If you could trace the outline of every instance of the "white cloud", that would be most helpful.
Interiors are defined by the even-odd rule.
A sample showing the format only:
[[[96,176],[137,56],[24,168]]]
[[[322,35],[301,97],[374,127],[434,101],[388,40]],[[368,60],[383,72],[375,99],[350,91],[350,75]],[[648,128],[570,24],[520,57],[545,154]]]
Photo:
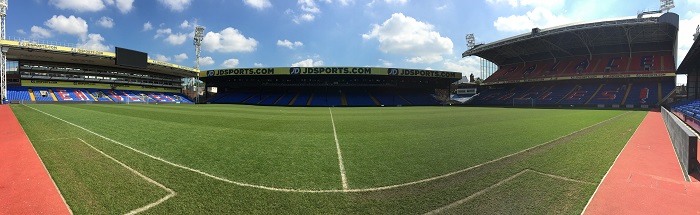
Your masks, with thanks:
[[[448,7],[445,3],[445,5],[440,6],[435,9],[437,10],[443,10],[447,8]]]
[[[394,64],[389,61],[381,59],[378,60],[382,63],[381,65],[385,67],[392,67]]]
[[[443,57],[439,55],[429,55],[425,56],[421,56],[415,57],[408,59],[406,59],[407,62],[414,63],[433,63],[438,62],[443,60]]]
[[[72,10],[78,12],[95,12],[100,11],[106,8],[106,5],[115,5],[115,0],[49,0],[49,4],[53,5],[60,9],[68,10]],[[122,13],[127,13],[131,11],[133,7],[134,0],[116,0],[116,6],[118,10]]]
[[[231,58],[233,59],[228,59],[224,61],[221,65],[221,66],[229,68],[233,68],[237,66],[238,64],[239,66],[239,60],[237,59]]]
[[[266,8],[272,7],[272,5],[269,0],[243,0],[243,1],[245,4],[258,10],[262,10]]]
[[[678,67],[684,58],[694,42],[693,33],[694,35],[696,31],[696,27],[700,24],[700,14],[693,14],[687,19],[682,19],[679,21],[678,42],[677,64]]]
[[[519,3],[518,0],[486,0],[487,3],[494,4],[499,4],[506,3],[512,7],[518,7]]]
[[[68,10],[72,10],[78,12],[96,12],[104,9],[105,7],[103,0],[49,0],[49,4],[53,5],[60,9]]]
[[[68,34],[78,36],[82,39],[85,39],[88,31],[88,25],[86,21],[79,17],[72,16],[66,17],[62,15],[58,16],[54,15],[51,19],[47,20],[44,24],[51,29],[56,32]]]
[[[112,28],[114,25],[114,21],[113,19],[109,17],[103,16],[97,22],[97,24],[103,27],[108,28]]]
[[[390,18],[380,25],[375,24],[372,30],[368,33],[361,36],[366,40],[375,39],[379,40],[379,48],[383,53],[402,54],[416,56],[430,56],[446,54],[452,54],[453,42],[447,37],[442,37],[439,32],[434,31],[434,26],[427,23],[421,22],[411,17],[404,16],[402,13],[395,13]]]
[[[171,10],[173,11],[180,12],[184,10],[191,4],[192,0],[158,0],[159,2],[167,7]]]
[[[298,0],[298,4],[299,4],[301,10],[310,13],[319,13],[321,12],[314,0]]]
[[[303,22],[310,22],[314,20],[315,19],[315,15],[307,13],[305,14],[300,15],[302,16],[295,16],[292,21],[298,24],[299,24]]]
[[[533,28],[537,27],[542,28],[546,28],[561,25],[572,22],[572,20],[562,15],[557,15],[553,14],[550,10],[542,7],[537,7],[523,15],[513,15],[506,17],[498,17],[496,21],[493,24],[498,31],[511,32],[525,32],[529,31]]]
[[[32,33],[30,37],[33,38],[48,38],[52,36],[51,32],[47,29],[37,26],[32,26],[30,30]]]
[[[186,20],[184,20],[180,25],[180,27],[184,29],[189,28],[191,28],[190,23]]]
[[[172,34],[172,29],[168,28],[166,29],[157,29],[156,32],[156,36],[155,34],[154,38],[158,39],[157,38],[165,36]]]
[[[99,34],[89,34],[86,40],[83,40],[83,43],[79,44],[78,43],[78,47],[85,49],[101,51],[109,51],[110,47],[106,45],[102,44],[104,42],[104,38]]]
[[[153,28],[152,24],[149,22],[151,21],[144,23],[143,26],[143,31],[145,31],[152,30]]]
[[[480,71],[480,65],[479,60],[475,57],[465,57],[467,58],[455,59],[450,59],[443,61],[443,65],[442,70],[449,71],[460,72],[464,75],[475,74],[473,75],[478,76]],[[483,78],[485,77],[480,77]]]
[[[209,66],[215,64],[215,61],[209,56],[205,56],[207,57],[201,57],[199,61],[201,66]]]
[[[22,29],[17,29],[16,32],[23,35],[27,33]]]
[[[121,13],[127,13],[131,11],[133,7],[133,4],[134,0],[116,0],[116,5],[118,9]]]
[[[176,33],[178,34],[172,34],[168,35],[164,40],[172,45],[179,45],[183,44],[186,40],[186,35],[181,33]]]
[[[529,6],[530,7],[542,7],[550,9],[559,9],[563,7],[565,2],[563,1],[565,0],[545,0],[547,1],[539,0],[486,0],[487,3],[494,4],[494,5],[507,4],[513,8]]]
[[[243,35],[236,29],[231,27],[229,27],[219,32],[208,32],[204,37],[202,43],[202,47],[204,51],[228,53],[229,52],[250,52],[255,51],[258,43],[254,38],[249,37],[247,38]]]
[[[156,54],[155,58],[153,59],[159,61],[168,62],[172,59],[164,55],[160,54]]]
[[[183,53],[176,55],[174,57],[175,62],[179,62],[178,63],[183,61],[184,60],[188,59],[188,58],[187,54]]]
[[[320,60],[316,61],[312,60],[314,59],[306,59],[292,64],[291,66],[294,67],[314,67],[321,66],[323,65],[323,61]]]
[[[265,66],[261,63],[254,63],[253,65],[256,67],[262,67]]]
[[[355,2],[355,0],[340,0],[336,1],[339,2],[342,6],[346,6],[350,4],[354,4]],[[329,4],[333,2],[332,0],[324,0],[324,2],[329,3]]]
[[[288,40],[284,39],[286,40],[278,40],[277,42],[277,46],[286,47],[290,49],[296,49],[294,48],[299,47],[303,46],[303,43],[299,41],[292,42]]]
[[[385,0],[386,3],[393,4],[405,4],[410,0]]]

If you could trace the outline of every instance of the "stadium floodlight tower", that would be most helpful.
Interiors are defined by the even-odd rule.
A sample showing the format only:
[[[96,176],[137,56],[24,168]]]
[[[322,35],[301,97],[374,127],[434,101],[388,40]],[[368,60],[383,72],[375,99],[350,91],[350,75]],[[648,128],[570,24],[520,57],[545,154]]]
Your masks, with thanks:
[[[480,57],[478,57],[480,65],[480,77],[482,80],[491,75],[496,69],[496,65],[492,62]],[[474,34],[467,34],[466,37],[467,46],[469,49],[473,49],[476,45],[475,37]],[[475,80],[469,80],[473,82]]]
[[[672,0],[660,0],[661,5],[660,6],[660,11],[664,11],[669,12],[670,10],[671,9],[675,7],[674,1]]]
[[[196,54],[195,65],[195,69],[199,71],[199,61],[201,53],[201,44],[203,40],[205,27],[197,25],[195,28],[195,31],[193,43],[195,47]],[[195,82],[195,78],[192,78],[192,83],[195,94],[195,103],[199,103],[199,94],[198,90],[197,85],[198,82]],[[197,76],[197,80],[199,80],[199,76]]]
[[[7,93],[7,67],[6,69],[7,59],[6,54],[9,47],[0,47],[0,87],[0,103],[7,99],[9,99]],[[8,4],[8,0],[0,0],[0,39],[4,40],[6,37],[5,33],[6,29],[5,21]]]

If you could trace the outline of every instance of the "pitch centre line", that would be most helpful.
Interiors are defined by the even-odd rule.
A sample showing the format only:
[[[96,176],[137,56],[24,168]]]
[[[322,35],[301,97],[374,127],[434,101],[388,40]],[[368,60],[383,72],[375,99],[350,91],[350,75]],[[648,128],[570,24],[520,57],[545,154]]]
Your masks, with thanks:
[[[345,168],[343,162],[342,155],[339,143],[333,116],[331,108],[329,106],[329,111],[331,119],[333,130],[334,137],[336,146],[339,164],[339,166],[341,178],[343,190],[345,191],[349,190],[346,174]]]

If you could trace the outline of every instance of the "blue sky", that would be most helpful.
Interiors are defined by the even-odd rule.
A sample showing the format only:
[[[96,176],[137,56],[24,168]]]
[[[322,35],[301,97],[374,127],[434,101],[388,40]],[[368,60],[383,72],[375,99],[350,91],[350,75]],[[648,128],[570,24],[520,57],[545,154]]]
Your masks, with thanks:
[[[202,47],[201,70],[237,67],[333,66],[376,66],[444,70],[478,74],[478,59],[461,57],[461,53],[466,50],[465,34],[474,33],[479,43],[486,43],[527,32],[534,27],[544,28],[574,22],[636,15],[637,11],[658,9],[658,0],[576,0],[470,0],[286,0],[282,1],[266,0],[9,0],[7,20],[7,34],[10,39],[14,37],[74,44],[89,49],[113,51],[115,46],[147,52],[150,58],[193,67],[195,55],[192,39],[194,24],[205,26],[206,34]],[[673,11],[681,16],[681,27],[679,39],[679,60],[683,57],[692,43],[692,35],[700,21],[700,0],[676,1]]]

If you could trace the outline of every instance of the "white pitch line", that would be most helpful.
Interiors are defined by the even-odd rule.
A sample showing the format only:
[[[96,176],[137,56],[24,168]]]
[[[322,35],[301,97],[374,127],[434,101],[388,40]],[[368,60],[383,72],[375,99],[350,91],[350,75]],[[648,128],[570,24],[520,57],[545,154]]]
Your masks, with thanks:
[[[64,122],[86,131],[97,136],[148,157],[165,163],[175,167],[197,173],[210,178],[228,183],[234,184],[239,186],[255,188],[273,191],[309,193],[326,193],[349,192],[365,192],[386,190],[401,187],[408,186],[444,178],[460,173],[468,171],[478,167],[502,160],[504,159],[530,150],[553,142],[560,139],[617,118],[630,112],[624,113],[592,125],[543,143],[505,156],[470,167],[445,174],[437,176],[416,181],[399,184],[370,188],[339,190],[309,190],[303,189],[281,188],[271,187],[234,181],[207,173],[200,170],[195,169],[171,162],[159,157],[154,156],[104,136],[85,128],[52,115],[27,105],[21,104],[46,115]]]
[[[339,143],[333,116],[331,108],[329,106],[329,110],[332,123],[333,127],[333,131],[337,152],[339,164],[340,173],[341,177],[342,185],[344,191],[348,191],[349,190],[347,180],[345,168],[343,162],[342,155]]]
[[[146,181],[159,187],[170,193],[162,198],[156,201],[139,208],[132,210],[125,214],[130,215],[139,213],[147,210],[151,208],[156,206],[161,203],[176,195],[176,192],[169,188],[150,178],[144,175],[123,163],[112,157],[100,150],[88,143],[82,139],[78,137],[74,138],[79,140],[101,154],[106,157],[117,163],[123,167],[127,169],[136,175],[137,175]]]
[[[574,182],[591,185],[597,185],[596,183],[579,180],[557,175],[541,172],[535,170],[529,169],[528,169],[529,171],[545,176],[549,177],[566,181]]]
[[[610,172],[620,156],[625,149],[629,144],[632,138],[641,126],[642,121],[638,126],[632,134],[623,148],[618,154],[617,156],[609,168],[604,176],[598,184],[595,191],[594,192],[589,199],[586,205],[582,211],[581,210],[581,215],[583,215],[592,201],[593,198],[599,189],[603,182]]]
[[[529,148],[489,161],[482,163],[460,170],[437,176],[416,181],[399,184],[380,187],[372,188],[358,189],[348,190],[351,192],[357,192],[376,191],[389,189],[411,185],[422,183],[439,179],[445,178],[456,174],[465,172],[482,166],[502,160],[528,151],[541,146],[546,145],[553,142],[590,128],[598,125],[612,120],[620,117],[630,112],[626,112],[611,118],[581,129],[559,137],[538,145],[533,146]]]
[[[541,175],[561,180],[591,185],[595,183],[578,180],[556,175],[541,172],[530,169],[525,169],[513,175],[479,191],[467,197],[452,203],[436,209],[432,211],[427,212],[423,215],[428,215],[437,214],[448,209],[458,206],[467,202],[489,191],[506,183],[527,172],[532,172]]]
[[[512,180],[528,171],[526,168],[525,170],[524,170],[513,175],[496,183],[477,192],[467,197],[452,203],[436,209],[432,211],[427,212],[423,215],[428,215],[437,214],[448,209],[458,206],[465,203],[470,200],[479,196],[505,183]]]
[[[232,181],[228,179],[217,176],[192,168],[171,162],[159,157],[151,155],[124,144],[118,141],[109,138],[90,130],[78,125],[32,107],[22,104],[25,106],[51,117],[83,130],[116,144],[148,157],[152,159],[160,161],[175,167],[197,173],[210,178],[228,183],[234,184],[239,186],[256,188],[273,191],[293,192],[316,193],[345,192],[342,190],[305,190],[301,189],[279,188],[244,183],[240,182]]]

